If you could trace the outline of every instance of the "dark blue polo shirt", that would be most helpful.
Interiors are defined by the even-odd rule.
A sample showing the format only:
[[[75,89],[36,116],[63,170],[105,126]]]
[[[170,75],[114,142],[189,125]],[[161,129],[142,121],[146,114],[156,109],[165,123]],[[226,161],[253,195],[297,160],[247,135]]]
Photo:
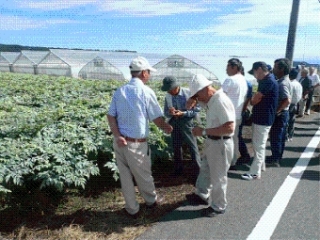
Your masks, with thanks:
[[[269,126],[271,126],[275,120],[276,112],[278,104],[279,92],[279,88],[278,84],[275,79],[273,74],[269,74],[263,79],[258,81],[258,92],[260,92],[264,95],[259,103],[253,106],[252,111],[252,120],[254,124]]]

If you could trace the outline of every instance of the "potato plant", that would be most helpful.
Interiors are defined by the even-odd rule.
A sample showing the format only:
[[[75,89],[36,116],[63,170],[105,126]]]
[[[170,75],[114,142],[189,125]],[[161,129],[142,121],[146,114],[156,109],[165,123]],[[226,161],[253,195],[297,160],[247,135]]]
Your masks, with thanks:
[[[118,171],[115,163],[112,146],[113,137],[106,120],[106,115],[114,90],[125,82],[96,80],[84,80],[61,77],[54,77],[43,75],[33,75],[6,73],[0,73],[0,193],[10,192],[16,186],[22,186],[32,183],[40,188],[51,187],[61,190],[67,187],[85,188],[87,180],[92,176],[100,174],[97,159],[99,154],[105,156],[112,156],[105,160],[105,166],[112,170],[114,179],[118,179]],[[151,131],[149,141],[153,154],[153,159],[160,157],[170,157],[167,141],[167,137],[151,123],[150,127]],[[149,85],[156,91],[162,106],[164,93],[159,90],[159,82],[154,82]]]

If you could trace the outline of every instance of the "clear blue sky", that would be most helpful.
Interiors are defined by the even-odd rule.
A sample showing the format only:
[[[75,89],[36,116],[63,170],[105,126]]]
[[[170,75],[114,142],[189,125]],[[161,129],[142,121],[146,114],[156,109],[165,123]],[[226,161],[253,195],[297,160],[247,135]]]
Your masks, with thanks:
[[[129,50],[143,53],[192,54],[207,53],[217,55],[257,56],[283,57],[285,53],[292,0],[200,0],[196,1],[166,0],[117,0],[113,1],[101,0],[37,0],[33,1],[25,0],[0,0],[0,43],[34,46],[112,50]],[[294,59],[302,59],[320,63],[320,2],[316,0],[301,0],[300,7]]]

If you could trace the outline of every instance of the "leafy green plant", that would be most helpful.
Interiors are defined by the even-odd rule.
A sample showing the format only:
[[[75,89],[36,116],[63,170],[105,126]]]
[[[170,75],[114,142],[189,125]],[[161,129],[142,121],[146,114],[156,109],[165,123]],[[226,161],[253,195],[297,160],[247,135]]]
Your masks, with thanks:
[[[87,180],[92,176],[100,174],[98,164],[98,156],[107,156],[105,166],[112,170],[114,181],[118,180],[118,172],[113,151],[113,138],[106,120],[106,116],[114,90],[125,83],[117,81],[84,80],[60,77],[6,73],[0,73],[0,193],[8,193],[16,186],[22,186],[33,183],[41,189],[53,187],[60,191],[67,187],[85,188]],[[169,138],[152,124],[150,126],[151,132],[149,141],[153,154],[153,158],[170,157],[170,150],[167,143]],[[159,82],[152,82],[151,87],[157,92],[159,103],[163,105],[164,93],[159,90]]]

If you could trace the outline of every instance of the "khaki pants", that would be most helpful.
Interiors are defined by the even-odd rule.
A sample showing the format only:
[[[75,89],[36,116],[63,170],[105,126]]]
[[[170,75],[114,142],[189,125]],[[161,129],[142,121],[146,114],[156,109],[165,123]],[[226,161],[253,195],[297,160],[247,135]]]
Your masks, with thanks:
[[[238,134],[239,136],[239,127],[242,122],[242,118],[235,120],[235,129],[233,137],[234,147],[233,157],[232,160],[231,164],[232,166],[236,165],[237,160],[239,155],[239,139]]]
[[[298,102],[299,106],[299,110],[298,114],[299,116],[303,116],[305,111],[307,99],[302,99]]]
[[[265,153],[266,145],[268,137],[268,134],[271,128],[271,126],[266,126],[262,125],[252,124],[252,131],[253,129],[252,137],[252,141],[254,153],[254,158],[249,171],[250,174],[255,174],[259,176],[261,176],[261,168],[265,169]]]
[[[206,139],[204,143],[205,147],[203,151],[202,161],[201,163],[200,172],[196,182],[196,189],[195,193],[203,199],[207,199],[209,196],[209,203],[212,208],[218,211],[225,210],[227,206],[227,200],[226,196],[227,190],[227,173],[229,169],[232,159],[234,146],[232,138],[225,140],[216,140]]]
[[[118,147],[115,141],[113,145],[120,175],[120,179],[122,192],[125,200],[125,208],[129,214],[136,214],[139,210],[139,204],[136,199],[136,196],[133,179],[134,178],[137,184],[139,191],[144,199],[147,205],[153,204],[156,200],[156,194],[155,189],[154,180],[152,176],[151,167],[150,150],[148,150],[148,146],[147,142],[137,143],[128,141],[127,143],[128,145],[124,147]]]

